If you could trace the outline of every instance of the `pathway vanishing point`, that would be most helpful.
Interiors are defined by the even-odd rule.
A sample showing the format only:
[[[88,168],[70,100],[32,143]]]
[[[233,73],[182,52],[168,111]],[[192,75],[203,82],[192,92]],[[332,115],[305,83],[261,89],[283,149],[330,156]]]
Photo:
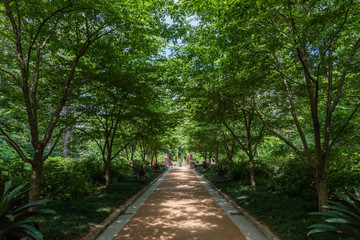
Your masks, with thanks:
[[[204,180],[194,171],[183,167],[174,167],[167,172],[123,213],[123,214],[98,237],[97,240],[118,240],[122,239],[143,240],[228,240],[266,240],[267,238],[248,220],[235,208],[221,196]]]

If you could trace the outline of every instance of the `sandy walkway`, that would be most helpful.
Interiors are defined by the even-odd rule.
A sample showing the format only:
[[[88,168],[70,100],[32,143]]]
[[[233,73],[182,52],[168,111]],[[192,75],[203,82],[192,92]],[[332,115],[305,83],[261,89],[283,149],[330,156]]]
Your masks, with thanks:
[[[191,170],[184,168],[178,168],[170,171],[166,177],[129,222],[125,226],[120,232],[115,239],[130,239],[159,240],[163,239],[172,240],[182,240],[187,239],[198,240],[202,239],[211,240],[224,240],[228,239],[237,240],[246,240],[240,231],[223,211],[198,180]]]

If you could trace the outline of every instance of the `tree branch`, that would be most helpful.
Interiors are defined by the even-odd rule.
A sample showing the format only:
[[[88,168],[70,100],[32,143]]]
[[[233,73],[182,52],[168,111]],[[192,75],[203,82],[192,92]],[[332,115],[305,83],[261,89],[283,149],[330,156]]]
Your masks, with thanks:
[[[347,121],[341,128],[336,135],[332,141],[329,147],[329,151],[330,150],[332,146],[335,142],[337,139],[346,128],[348,125],[350,121],[358,110],[360,106],[360,103],[359,103],[349,117]]]
[[[29,72],[30,62],[31,55],[32,49],[35,43],[37,38],[41,31],[41,30],[46,23],[46,22],[52,18],[57,14],[68,8],[74,6],[71,4],[69,5],[68,5],[55,11],[45,18],[40,24],[35,35],[34,36],[30,45],[29,46],[27,61],[26,68],[27,68],[27,72]],[[55,28],[57,24],[56,22],[55,26]],[[51,36],[49,34],[49,36],[47,39]],[[45,40],[44,42],[46,43]]]
[[[299,135],[301,139],[302,143],[304,147],[305,153],[308,159],[310,159],[310,153],[306,139],[301,127],[300,123],[298,119],[294,103],[293,96],[290,90],[287,82],[285,78],[283,79],[283,83],[285,87],[287,95],[290,105],[291,113]],[[280,67],[280,63],[275,55],[274,54],[274,58],[275,58],[278,65],[279,71],[282,76],[282,68]]]
[[[53,145],[48,153],[49,154],[47,154],[43,157],[43,161],[45,161],[52,153],[55,148],[55,147],[57,144],[59,140],[66,128],[66,127],[62,129],[61,129]]]
[[[0,68],[0,71],[3,71],[4,72],[14,79],[17,83],[19,87],[21,87],[21,83],[19,79],[18,78],[17,79],[15,75],[8,71],[4,69]]]
[[[233,136],[237,141],[245,153],[249,156],[249,153],[247,149],[243,143],[241,143],[240,139],[238,137],[234,132],[228,125],[224,120],[223,123],[228,130],[230,131]]]
[[[147,127],[143,129],[135,134],[136,135],[132,138],[121,148],[114,154],[112,159],[113,159],[122,151],[134,140],[138,138],[139,134],[145,130],[146,128],[147,130]]]
[[[354,45],[352,50],[345,65],[345,68],[343,73],[341,77],[338,85],[337,94],[332,105],[332,110],[333,112],[335,108],[339,101],[341,97],[343,85],[345,79],[349,68],[350,68],[352,60],[355,54],[359,48],[360,46],[360,38],[358,38]]]
[[[3,128],[0,127],[0,131],[2,135],[3,135],[5,140],[17,153],[22,160],[26,162],[31,164],[31,160],[28,158],[26,156],[22,150],[21,149],[19,145],[7,134],[6,133],[3,129]]]
[[[299,149],[288,140],[285,138],[280,134],[270,127],[262,117],[262,116],[258,110],[256,109],[254,109],[256,113],[256,114],[259,118],[267,130],[268,130],[280,139],[290,147],[294,150],[295,153],[299,156],[302,161],[312,169],[316,169],[315,168],[314,164],[311,163],[310,159],[305,158],[301,153]]]

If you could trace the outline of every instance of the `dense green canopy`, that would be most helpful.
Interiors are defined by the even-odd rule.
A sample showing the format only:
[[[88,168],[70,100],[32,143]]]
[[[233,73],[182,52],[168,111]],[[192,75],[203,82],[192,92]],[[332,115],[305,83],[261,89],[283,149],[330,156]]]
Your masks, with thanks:
[[[221,1],[205,0],[201,1],[185,0],[138,1],[94,0],[90,1],[2,0],[0,4],[0,134],[1,166],[19,165],[30,170],[28,178],[33,188],[30,192],[30,201],[38,199],[44,167],[48,158],[60,156],[82,159],[91,155],[101,159],[105,173],[105,187],[110,184],[111,163],[118,160],[133,166],[135,160],[147,166],[163,154],[174,154],[179,162],[192,157],[236,170],[239,164],[247,163],[249,174],[248,183],[256,187],[256,164],[266,164],[277,170],[284,163],[295,161],[311,170],[320,211],[329,197],[329,190],[350,187],[360,183],[347,181],[340,186],[334,187],[327,177],[340,172],[335,166],[340,162],[350,168],[359,164],[360,50],[360,1],[251,1],[243,0]],[[6,174],[2,174],[0,179],[14,178],[7,167],[1,167]]]

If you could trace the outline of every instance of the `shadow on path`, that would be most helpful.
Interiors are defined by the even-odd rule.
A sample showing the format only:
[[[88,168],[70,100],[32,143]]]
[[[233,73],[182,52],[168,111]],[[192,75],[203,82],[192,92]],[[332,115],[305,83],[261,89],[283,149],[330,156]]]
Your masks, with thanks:
[[[134,216],[123,228],[115,239],[142,239],[146,240],[159,239],[177,239],[181,240],[186,239],[198,240],[202,239],[211,240],[224,240],[228,239],[237,240],[245,240],[245,238],[238,229],[223,211],[198,180],[191,170],[184,168],[174,168],[168,174],[164,180],[158,187]]]

